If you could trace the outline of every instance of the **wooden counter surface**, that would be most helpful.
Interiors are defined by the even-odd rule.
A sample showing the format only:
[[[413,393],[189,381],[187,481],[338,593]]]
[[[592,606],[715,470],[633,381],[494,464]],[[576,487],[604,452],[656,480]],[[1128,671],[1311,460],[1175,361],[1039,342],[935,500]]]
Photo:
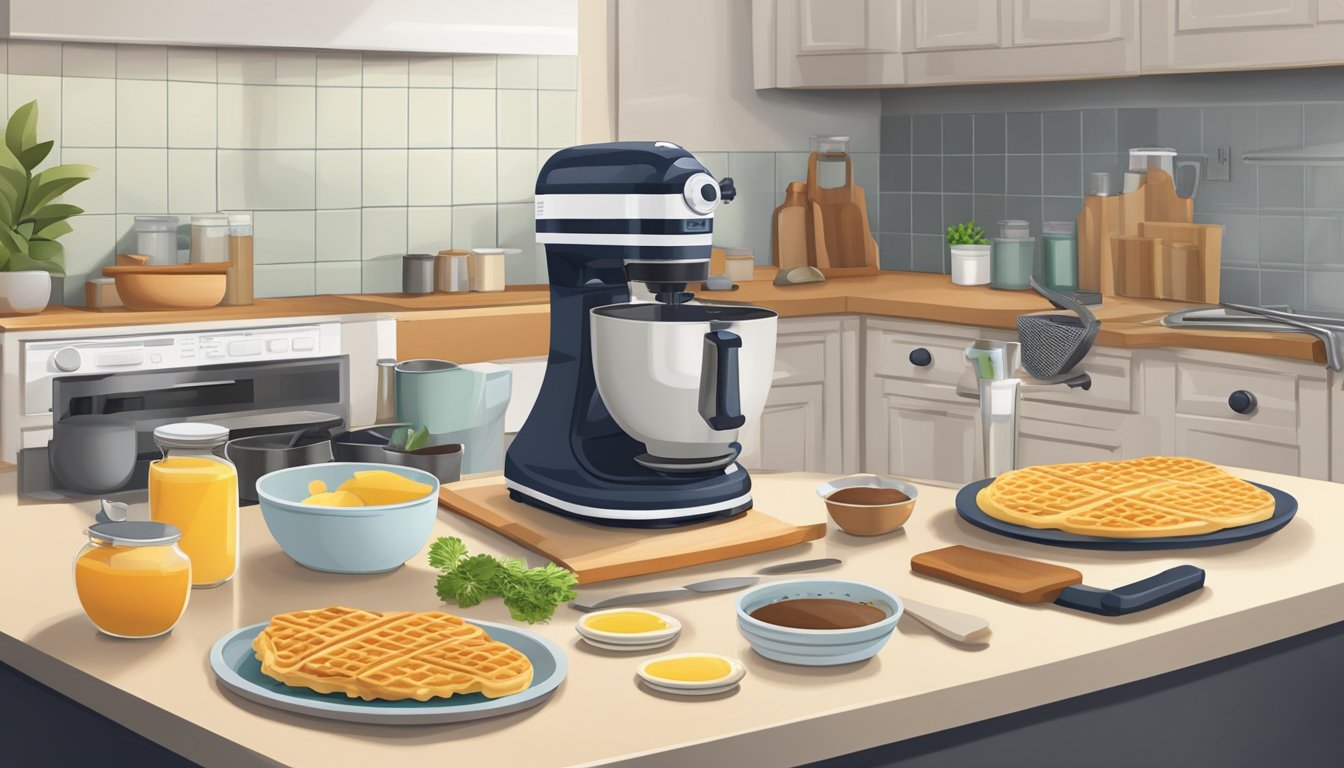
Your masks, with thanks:
[[[662,589],[702,579],[744,574],[771,563],[830,556],[844,563],[816,576],[871,582],[904,597],[987,618],[994,634],[987,648],[962,648],[903,618],[885,649],[868,662],[829,668],[803,668],[769,661],[755,654],[735,627],[734,604],[740,593],[707,595],[658,606],[685,624],[681,638],[661,653],[717,652],[741,659],[748,671],[738,691],[700,700],[675,699],[643,692],[633,679],[635,667],[653,654],[599,652],[578,641],[574,626],[580,614],[562,606],[551,622],[531,628],[559,644],[569,659],[569,676],[550,702],[526,712],[457,725],[404,727],[349,724],[291,714],[253,704],[220,690],[208,668],[208,650],[221,635],[281,612],[340,603],[372,609],[442,610],[423,550],[396,572],[364,576],[318,573],[297,565],[276,546],[255,506],[241,510],[241,566],[235,581],[215,589],[194,591],[184,617],[169,635],[148,640],[116,640],[97,634],[78,605],[70,565],[93,514],[93,504],[19,504],[14,495],[14,472],[0,474],[0,512],[8,527],[0,545],[0,661],[205,767],[286,766],[324,768],[435,765],[536,767],[611,764],[642,767],[796,765],[927,734],[1178,670],[1344,620],[1344,571],[1338,566],[1344,531],[1337,484],[1246,470],[1234,473],[1290,492],[1302,505],[1294,522],[1267,538],[1225,546],[1158,552],[1106,552],[1049,547],[996,536],[961,521],[954,509],[955,489],[923,483],[915,514],[897,535],[860,539],[832,529],[827,537],[789,550],[599,586],[602,591]],[[1125,618],[1104,618],[1051,605],[1019,605],[910,573],[910,556],[955,543],[1075,567],[1096,587],[1116,587],[1188,561],[1207,570],[1207,589]],[[829,475],[754,473],[753,492],[759,508],[796,525],[824,521],[827,513],[812,489]],[[460,535],[472,551],[536,558],[492,532],[441,511],[431,535]],[[471,618],[509,622],[500,600],[492,599],[463,613]]]
[[[398,358],[443,356],[442,340],[452,338],[454,360],[469,362],[541,355],[546,353],[549,328],[546,309],[549,294],[545,286],[513,286],[500,293],[336,295],[259,300],[249,307],[223,307],[194,311],[134,312],[123,310],[95,311],[57,306],[37,315],[0,317],[0,332],[105,327],[246,319],[384,313],[395,315],[399,321]],[[745,282],[732,292],[701,291],[696,295],[705,300],[750,303],[771,308],[784,317],[855,314],[952,323],[990,328],[1014,329],[1019,314],[1053,310],[1047,301],[1030,291],[1001,291],[982,286],[954,286],[947,275],[887,271],[875,277],[837,279],[823,283],[778,287],[770,282],[776,270],[758,266],[755,281]],[[1179,347],[1282,357],[1324,363],[1323,344],[1307,334],[1203,331],[1165,328],[1154,322],[1167,314],[1193,305],[1175,302],[1110,297],[1092,311],[1104,322],[1096,344],[1124,348]]]

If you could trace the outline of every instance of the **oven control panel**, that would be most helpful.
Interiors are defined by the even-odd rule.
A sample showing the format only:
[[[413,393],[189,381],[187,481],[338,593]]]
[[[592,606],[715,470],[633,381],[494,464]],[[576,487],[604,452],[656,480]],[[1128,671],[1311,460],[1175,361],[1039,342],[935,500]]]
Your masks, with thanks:
[[[51,412],[52,379],[61,376],[80,376],[220,365],[236,363],[324,357],[341,354],[339,322],[292,326],[154,334],[150,335],[26,342],[23,349],[24,395],[23,411],[30,416]]]

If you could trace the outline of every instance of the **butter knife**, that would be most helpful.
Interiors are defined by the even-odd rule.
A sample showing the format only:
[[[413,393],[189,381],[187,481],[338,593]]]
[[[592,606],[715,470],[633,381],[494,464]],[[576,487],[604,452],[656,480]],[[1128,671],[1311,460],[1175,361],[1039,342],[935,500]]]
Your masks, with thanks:
[[[761,568],[752,576],[716,578],[684,585],[678,588],[637,593],[585,595],[570,603],[570,607],[585,612],[626,605],[664,601],[699,594],[740,590],[760,582],[759,577],[812,571],[839,565],[842,561],[837,558],[822,558],[779,564]]]

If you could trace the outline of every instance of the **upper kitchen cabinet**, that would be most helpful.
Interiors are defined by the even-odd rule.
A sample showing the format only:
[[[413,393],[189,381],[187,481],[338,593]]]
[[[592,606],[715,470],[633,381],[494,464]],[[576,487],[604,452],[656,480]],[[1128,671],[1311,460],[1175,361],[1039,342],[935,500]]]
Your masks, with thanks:
[[[1143,0],[1142,65],[1144,72],[1216,71],[1337,64],[1344,60],[1344,0]]]
[[[1071,79],[1139,73],[1139,6],[1130,0],[846,0],[837,3],[814,0],[756,0],[753,6],[756,44],[773,46],[774,72],[763,72],[767,57],[757,56],[757,87],[890,86]]]
[[[134,3],[117,3],[104,0],[0,0],[0,30],[6,38],[95,42],[217,46],[288,47],[384,51],[572,55],[577,52],[577,0],[513,0],[507,3],[447,0],[238,0],[225,4],[204,0],[138,0]]]

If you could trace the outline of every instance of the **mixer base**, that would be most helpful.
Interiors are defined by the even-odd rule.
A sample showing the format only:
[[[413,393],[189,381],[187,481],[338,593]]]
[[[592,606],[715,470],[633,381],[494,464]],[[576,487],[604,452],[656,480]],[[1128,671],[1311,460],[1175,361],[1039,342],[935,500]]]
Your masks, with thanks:
[[[642,466],[659,472],[670,473],[692,473],[705,472],[724,468],[733,463],[738,455],[737,450],[717,457],[686,459],[668,458],[660,457],[645,453],[635,456],[634,461]]]

